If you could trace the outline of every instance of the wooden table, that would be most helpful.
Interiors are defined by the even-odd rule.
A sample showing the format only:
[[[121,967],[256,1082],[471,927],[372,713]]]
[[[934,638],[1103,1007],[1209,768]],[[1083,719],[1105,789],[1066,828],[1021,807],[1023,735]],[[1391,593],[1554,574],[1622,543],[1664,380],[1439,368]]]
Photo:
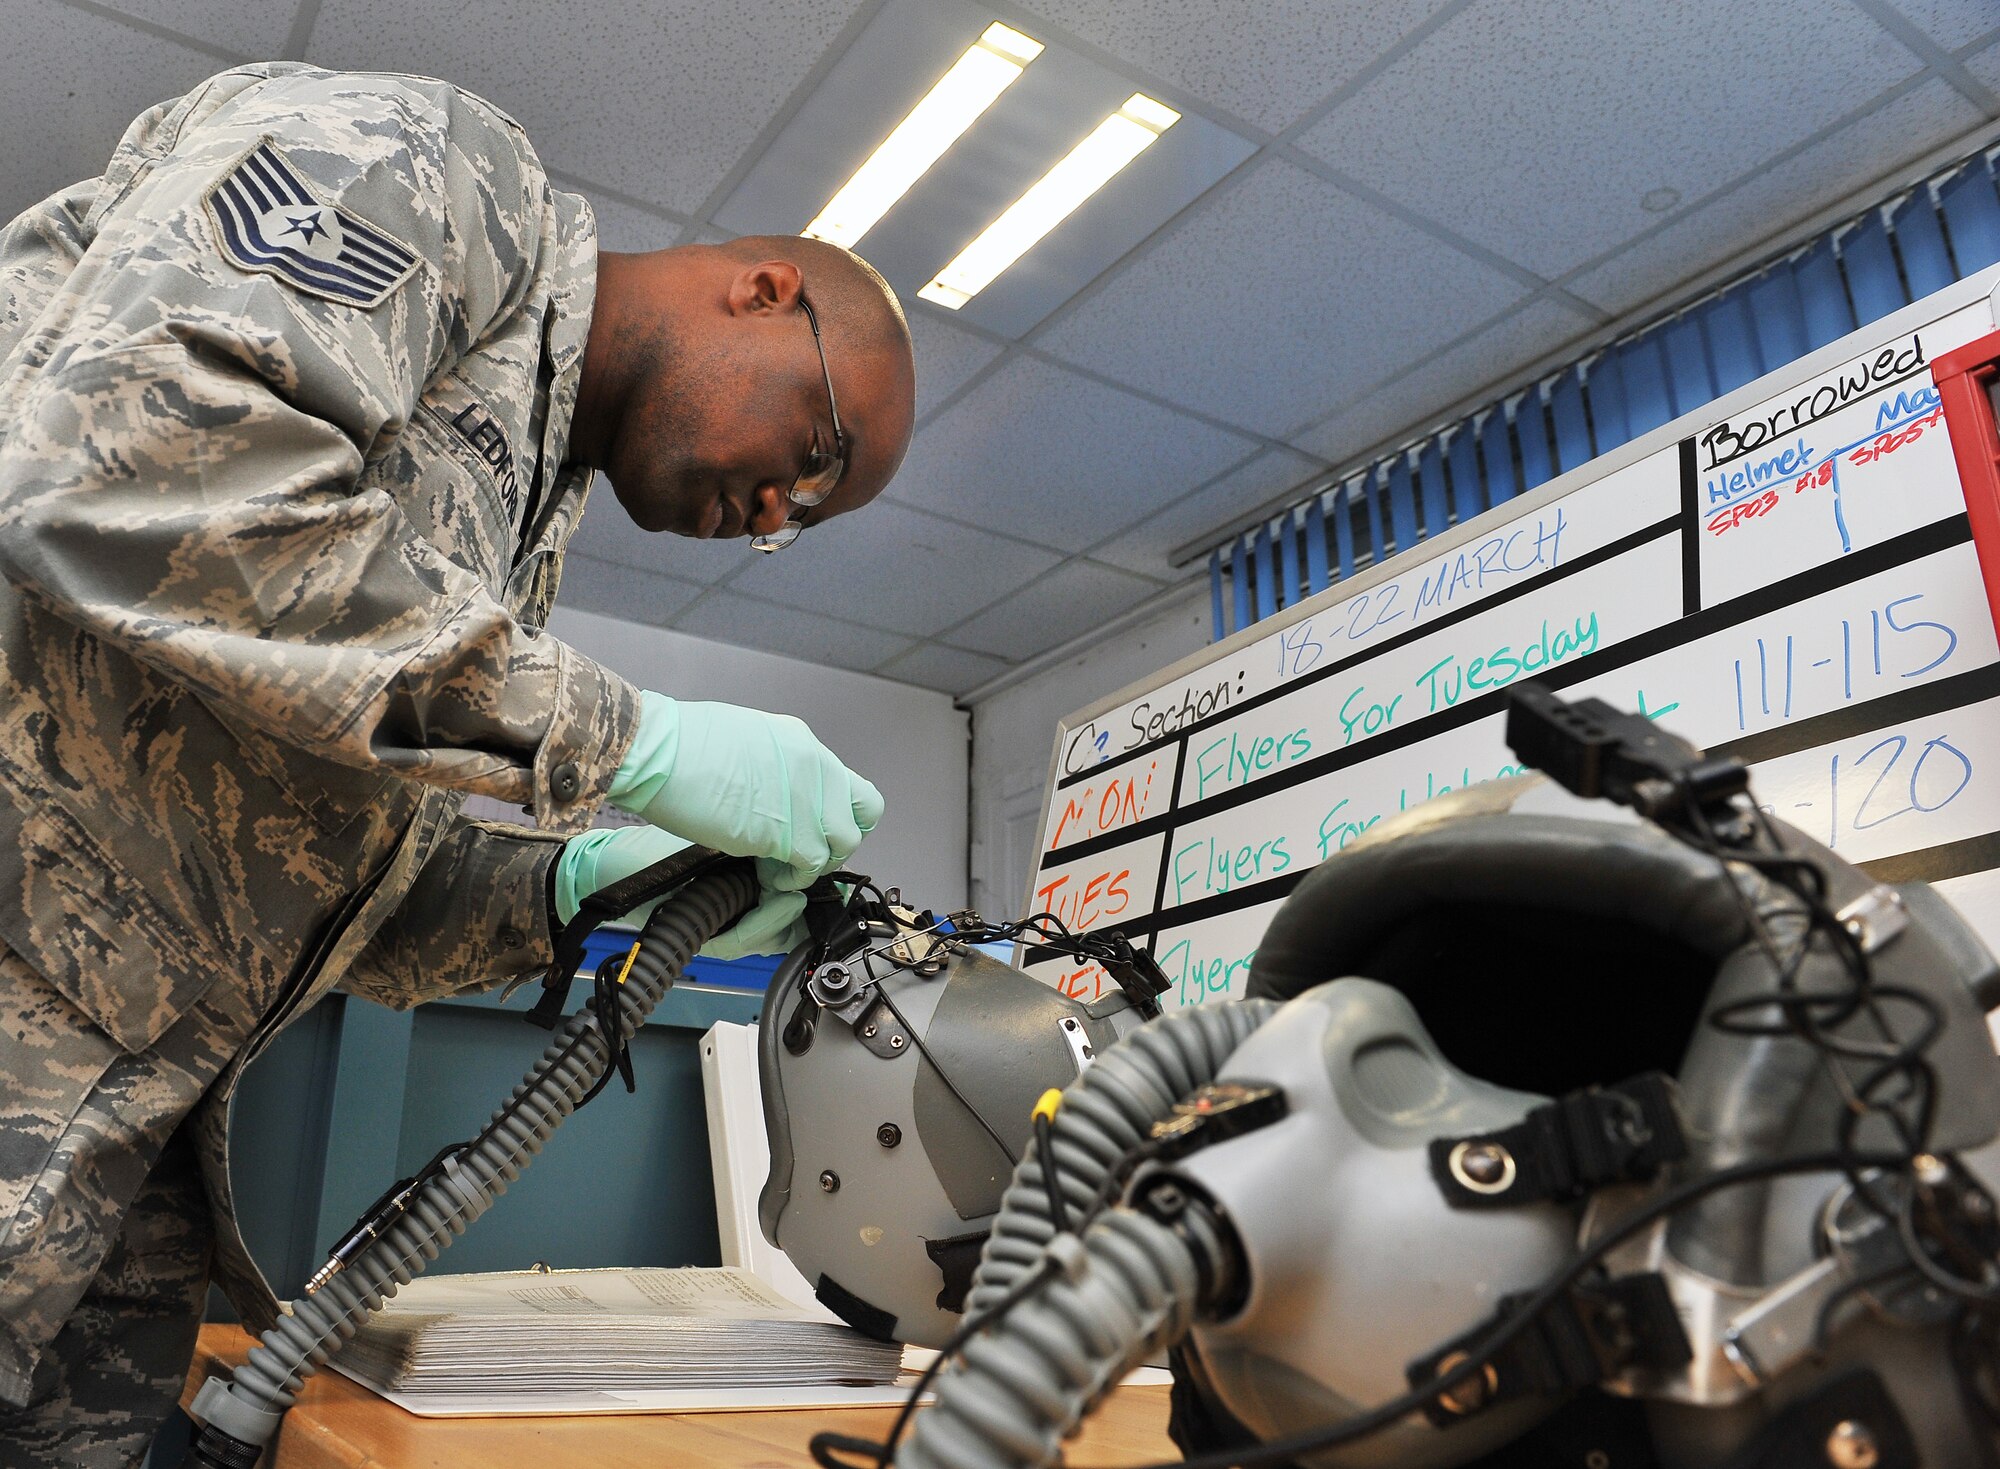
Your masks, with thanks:
[[[433,1469],[518,1465],[539,1469],[812,1469],[806,1445],[813,1434],[826,1428],[878,1439],[887,1432],[895,1411],[875,1409],[501,1418],[424,1419],[408,1413],[329,1369],[309,1381],[260,1469]],[[1178,1460],[1167,1434],[1168,1392],[1166,1387],[1127,1387],[1116,1390],[1065,1452],[1068,1469],[1108,1469]],[[242,1363],[254,1340],[234,1325],[204,1325],[183,1398],[184,1407],[206,1377]]]

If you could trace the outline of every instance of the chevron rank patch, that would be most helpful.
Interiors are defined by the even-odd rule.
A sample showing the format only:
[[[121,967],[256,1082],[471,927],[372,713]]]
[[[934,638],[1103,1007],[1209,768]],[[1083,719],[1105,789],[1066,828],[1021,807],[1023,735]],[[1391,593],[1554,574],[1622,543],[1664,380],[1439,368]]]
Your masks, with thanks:
[[[320,202],[275,147],[266,141],[251,151],[211,189],[207,201],[221,250],[232,263],[248,271],[269,273],[301,291],[364,309],[378,305],[417,267],[417,256],[409,247],[347,210]]]

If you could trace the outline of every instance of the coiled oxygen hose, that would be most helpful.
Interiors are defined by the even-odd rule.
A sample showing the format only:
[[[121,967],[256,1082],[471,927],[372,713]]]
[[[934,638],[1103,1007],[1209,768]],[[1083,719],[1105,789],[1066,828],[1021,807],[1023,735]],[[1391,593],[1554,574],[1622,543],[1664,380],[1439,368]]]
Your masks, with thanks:
[[[313,1293],[294,1300],[229,1382],[215,1376],[202,1385],[190,1411],[204,1426],[191,1451],[191,1463],[222,1469],[251,1469],[303,1384],[392,1296],[492,1205],[614,1063],[613,1046],[587,1005],[568,1018],[483,1132],[419,1185],[400,1218]],[[698,875],[652,912],[616,996],[623,1038],[636,1032],[701,946],[754,906],[759,888],[750,864],[731,864]]]
[[[1200,1287],[1193,1251],[1175,1230],[1139,1212],[1117,1209],[1100,1212],[1081,1236],[1059,1236],[1039,1155],[1032,1143],[1015,1170],[966,1301],[968,1319],[995,1305],[1053,1254],[1062,1273],[970,1341],[960,1359],[939,1376],[935,1406],[916,1417],[910,1441],[895,1461],[905,1469],[1039,1469],[1056,1461],[1062,1441],[1120,1377],[1187,1332]],[[1246,1000],[1185,1009],[1149,1023],[1110,1048],[1064,1093],[1051,1146],[1058,1190],[1072,1219],[1084,1219],[1110,1197],[1122,1169],[1143,1149],[1153,1124],[1170,1116],[1174,1104],[1214,1080],[1229,1056],[1279,1008],[1273,1000]]]

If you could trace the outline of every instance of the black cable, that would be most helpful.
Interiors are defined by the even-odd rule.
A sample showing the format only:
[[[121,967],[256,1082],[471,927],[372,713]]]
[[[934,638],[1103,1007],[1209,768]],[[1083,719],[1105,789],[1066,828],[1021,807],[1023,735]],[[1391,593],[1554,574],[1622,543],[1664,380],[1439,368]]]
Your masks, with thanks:
[[[1057,1167],[1053,1154],[1053,1120],[1038,1108],[1034,1118],[1036,1148],[1045,1189],[1048,1196],[1052,1221],[1058,1234],[1070,1232],[1071,1226],[1066,1201],[1062,1195]]]
[[[853,1462],[831,1458],[833,1450],[875,1454],[872,1469],[888,1469],[922,1395],[940,1371],[976,1334],[1014,1308],[1060,1272],[1053,1258],[1045,1256],[1034,1269],[1023,1276],[992,1306],[965,1319],[921,1373],[893,1423],[887,1438],[879,1443],[847,1435],[824,1432],[815,1435],[808,1445],[815,1463],[823,1469],[858,1469]]]
[[[1429,1381],[1352,1419],[1245,1449],[1201,1456],[1181,1462],[1146,1465],[1143,1469],[1246,1469],[1283,1463],[1367,1437],[1440,1398],[1482,1373],[1489,1361],[1528,1329],[1535,1319],[1618,1246],[1650,1225],[1711,1193],[1746,1182],[1795,1173],[1834,1171],[1852,1154],[1836,1152],[1741,1164],[1680,1185],[1620,1222],[1546,1282],[1451,1369]],[[1860,1154],[1864,1166],[1890,1167],[1901,1160],[1896,1154]]]
[[[1854,1293],[1913,1270],[1966,1299],[1968,1314],[2000,1297],[1989,1268],[1987,1280],[1973,1281],[1942,1268],[1917,1233],[1915,1160],[1927,1150],[1937,1117],[1938,1079],[1926,1053],[1943,1031],[1943,1011],[1932,998],[1908,987],[1876,984],[1864,942],[1826,906],[1827,876],[1815,862],[1789,852],[1774,822],[1754,805],[1753,827],[1773,850],[1761,852],[1722,842],[1694,793],[1683,788],[1685,824],[1659,823],[1671,834],[1719,862],[1746,925],[1777,973],[1773,990],[1716,1008],[1707,1021],[1725,1033],[1761,1037],[1795,1036],[1814,1048],[1845,1105],[1832,1152],[1742,1164],[1679,1185],[1620,1223],[1541,1286],[1448,1372],[1353,1419],[1251,1448],[1148,1469],[1243,1469],[1286,1462],[1365,1438],[1468,1382],[1616,1246],[1661,1219],[1720,1189],[1790,1173],[1836,1171],[1845,1175],[1863,1203],[1899,1229],[1909,1258],[1842,1287],[1816,1317],[1815,1350],[1822,1344],[1834,1309]],[[1778,914],[1801,925],[1789,944],[1780,940],[1736,877],[1730,864],[1739,864],[1799,904]],[[1798,989],[1805,963],[1822,938],[1851,982],[1843,988],[1811,994]],[[1858,1132],[1870,1117],[1883,1118],[1904,1148],[1901,1152],[1862,1152]],[[1881,1198],[1867,1174],[1877,1169],[1908,1179],[1902,1200]],[[1830,1033],[1864,1013],[1881,1039],[1875,1042]],[[1884,1004],[1906,1005],[1920,1020],[1913,1035],[1900,1036]],[[1107,1172],[1083,1224],[1107,1206],[1124,1167]],[[1064,938],[1073,937],[1051,914],[1012,927],[1009,938],[1051,922]],[[1012,1301],[1006,1297],[980,1318],[982,1326],[1005,1313]],[[1841,1062],[1872,1065],[1856,1082]],[[1982,1391],[1976,1399],[2000,1418],[2000,1410]],[[1052,1164],[1045,1175],[1056,1209]]]

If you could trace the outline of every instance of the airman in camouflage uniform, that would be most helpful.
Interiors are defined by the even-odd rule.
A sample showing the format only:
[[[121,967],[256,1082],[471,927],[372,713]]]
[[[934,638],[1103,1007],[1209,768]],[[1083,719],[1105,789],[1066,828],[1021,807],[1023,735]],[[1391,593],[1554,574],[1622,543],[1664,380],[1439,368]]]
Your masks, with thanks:
[[[565,835],[585,829],[633,737],[640,696],[627,682],[541,631],[592,470],[569,451],[600,269],[593,218],[582,199],[553,191],[520,127],[495,108],[442,83],[270,64],[233,70],[137,119],[101,175],[50,197],[0,232],[0,1079],[0,1463],[128,1464],[176,1396],[211,1271],[255,1327],[276,1308],[232,1223],[225,1130],[229,1097],[243,1067],[285,1023],[334,985],[395,1006],[527,971],[549,958],[548,875]],[[531,809],[538,831],[468,820],[458,808],[473,791]],[[738,530],[773,528],[768,496],[738,510]]]

